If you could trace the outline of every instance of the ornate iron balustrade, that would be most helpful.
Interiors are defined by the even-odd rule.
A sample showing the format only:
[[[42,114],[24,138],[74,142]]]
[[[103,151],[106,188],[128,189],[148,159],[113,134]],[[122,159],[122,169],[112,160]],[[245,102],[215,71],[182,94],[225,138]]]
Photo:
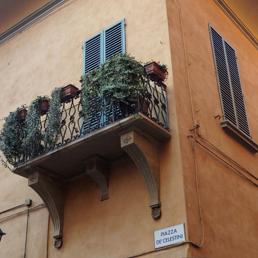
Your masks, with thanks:
[[[90,99],[90,115],[86,118],[83,116],[81,102],[81,92],[79,91],[77,95],[63,103],[60,111],[61,113],[61,120],[60,129],[55,141],[55,143],[51,148],[45,144],[43,138],[47,126],[48,114],[42,116],[40,126],[40,135],[35,141],[34,146],[29,146],[30,154],[22,154],[17,156],[16,163],[19,166],[39,156],[59,148],[77,139],[109,125],[117,121],[136,114],[140,112],[160,126],[168,130],[168,118],[167,99],[166,84],[154,82],[147,78],[144,83],[146,84],[146,93],[138,95],[137,100],[133,102],[120,101],[107,96],[103,98],[97,97]]]

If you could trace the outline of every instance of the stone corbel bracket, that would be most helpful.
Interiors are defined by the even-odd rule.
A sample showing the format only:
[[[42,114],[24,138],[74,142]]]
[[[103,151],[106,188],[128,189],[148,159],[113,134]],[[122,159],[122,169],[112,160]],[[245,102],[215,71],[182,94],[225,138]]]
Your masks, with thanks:
[[[54,246],[59,249],[63,243],[63,232],[64,210],[64,197],[65,199],[63,188],[61,184],[58,179],[54,179],[47,175],[46,171],[39,168],[32,168],[29,175],[28,180],[28,184],[34,191],[38,193],[46,205],[53,223],[54,229],[53,237],[54,239]]]
[[[143,175],[146,186],[149,194],[150,206],[152,210],[152,215],[153,219],[159,219],[161,216],[161,206],[159,198],[159,163],[158,146],[154,139],[148,139],[143,136],[136,131],[132,130],[132,131],[122,134],[120,137],[121,148],[128,154],[138,168],[139,172]]]
[[[100,200],[103,201],[108,199],[109,198],[108,187],[108,180],[107,176],[108,166],[107,162],[103,159],[97,156],[93,156],[95,157],[92,157],[86,161],[85,162],[85,174],[89,176],[94,182],[96,182],[100,189],[101,193]]]

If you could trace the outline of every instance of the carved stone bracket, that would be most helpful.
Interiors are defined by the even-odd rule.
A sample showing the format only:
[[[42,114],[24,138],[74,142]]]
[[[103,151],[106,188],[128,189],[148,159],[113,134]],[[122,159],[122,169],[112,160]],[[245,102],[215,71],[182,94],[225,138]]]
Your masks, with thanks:
[[[149,196],[150,204],[152,211],[152,217],[155,219],[159,219],[161,216],[161,206],[159,198],[159,164],[158,147],[156,143],[153,139],[148,139],[141,135],[135,131],[131,131],[124,134],[120,136],[121,147],[131,158],[137,167],[139,171],[143,176],[146,184]]]
[[[101,196],[100,197],[101,201],[106,200],[109,198],[108,189],[108,184],[107,175],[108,165],[106,161],[101,158],[97,156],[94,156],[86,161],[85,164],[85,172],[92,180],[96,182],[99,187],[101,192]]]
[[[63,230],[64,208],[64,193],[61,184],[57,182],[52,178],[46,175],[46,172],[41,169],[37,168],[32,168],[34,169],[30,169],[30,174],[28,178],[28,184],[34,191],[38,193],[43,200],[47,207],[54,226],[54,232],[53,236],[54,240],[54,246],[57,248],[61,248],[63,241]]]

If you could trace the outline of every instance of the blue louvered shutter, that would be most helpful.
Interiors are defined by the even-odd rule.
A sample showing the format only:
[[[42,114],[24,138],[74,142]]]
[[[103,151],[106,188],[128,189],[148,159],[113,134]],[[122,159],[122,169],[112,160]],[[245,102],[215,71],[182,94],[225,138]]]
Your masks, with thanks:
[[[211,37],[213,48],[214,58],[215,62],[221,100],[224,117],[224,119],[229,121],[233,124],[240,130],[247,135],[250,136],[245,107],[243,95],[238,71],[236,55],[234,49],[211,27]]]
[[[92,70],[98,67],[99,67],[102,62],[102,49],[101,51],[102,45],[102,33],[100,33],[85,42],[83,48],[83,74],[86,74]]]
[[[109,28],[105,30],[104,31],[104,61],[105,61],[113,56],[117,54],[121,54],[125,53],[125,25],[124,20],[120,22]]]
[[[121,54],[125,53],[125,24],[124,19],[118,23],[104,30],[100,33],[86,41],[85,42],[83,48],[83,73],[84,75],[103,64],[106,60],[117,54]]]

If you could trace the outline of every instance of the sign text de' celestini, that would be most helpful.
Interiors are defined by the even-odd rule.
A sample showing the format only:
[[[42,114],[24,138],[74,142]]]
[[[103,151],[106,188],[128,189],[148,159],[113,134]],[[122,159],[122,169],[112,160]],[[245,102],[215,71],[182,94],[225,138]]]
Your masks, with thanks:
[[[185,237],[184,224],[180,224],[178,225],[177,225],[165,228],[158,230],[155,231],[154,234],[155,248],[160,248],[166,246],[180,243],[185,241]]]

